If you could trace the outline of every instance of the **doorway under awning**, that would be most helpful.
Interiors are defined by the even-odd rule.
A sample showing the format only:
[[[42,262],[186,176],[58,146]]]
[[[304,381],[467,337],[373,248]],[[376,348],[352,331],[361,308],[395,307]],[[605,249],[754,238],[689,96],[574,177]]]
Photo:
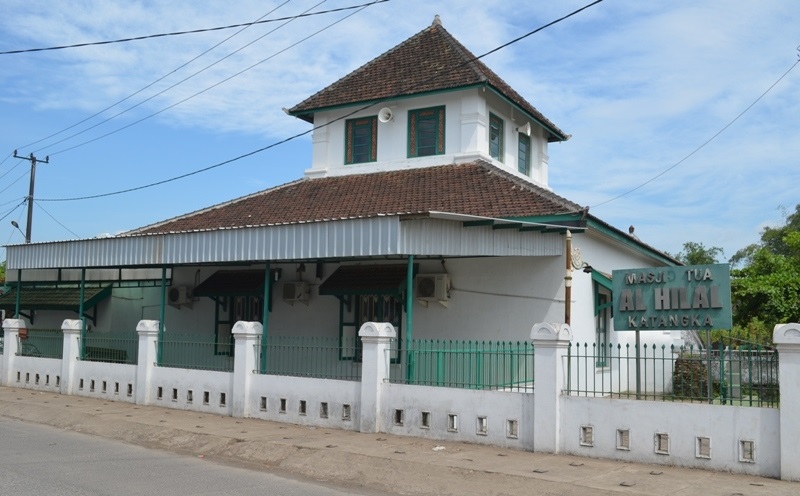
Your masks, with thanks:
[[[20,312],[27,311],[26,315],[33,325],[35,311],[48,310],[60,310],[69,311],[79,314],[81,305],[81,287],[28,287],[22,286],[21,291],[18,287],[13,288],[8,292],[0,296],[0,309],[4,310],[7,315],[12,315],[16,312],[17,292],[19,289]],[[101,287],[91,288],[84,288],[84,297],[83,306],[84,312],[93,308],[93,315],[86,315],[92,322],[96,324],[96,306],[102,301],[111,296],[112,292],[112,285],[106,285]]]

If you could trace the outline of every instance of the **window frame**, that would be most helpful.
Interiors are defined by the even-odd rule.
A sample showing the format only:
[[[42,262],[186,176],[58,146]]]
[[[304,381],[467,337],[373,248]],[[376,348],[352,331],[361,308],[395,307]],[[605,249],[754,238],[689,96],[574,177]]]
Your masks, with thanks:
[[[489,115],[489,155],[500,162],[504,162],[504,120],[495,114],[490,112]],[[497,141],[496,146],[492,139],[492,138],[495,133],[497,134]],[[494,154],[495,150],[492,149],[496,147],[496,155]]]
[[[378,121],[377,116],[367,116],[345,120],[345,157],[344,161],[346,165],[375,162],[377,161],[377,123]],[[356,135],[356,130],[366,128],[370,130],[370,147],[369,158],[366,160],[356,160],[355,151],[356,145],[355,141]]]
[[[594,281],[595,317],[595,327],[596,359],[595,367],[600,368],[607,367],[610,353],[609,346],[610,330],[612,314],[612,296],[611,292]]]
[[[407,153],[408,158],[441,155],[445,153],[445,106],[438,106],[409,110],[408,114]],[[420,139],[419,130],[419,125],[422,120],[426,121],[430,120],[434,121],[434,127],[436,131],[434,139],[434,149],[433,153],[420,154],[420,150],[419,143]]]
[[[518,133],[518,145],[517,168],[519,172],[527,176],[530,176],[531,170],[531,137],[524,133]],[[526,148],[523,154],[523,144],[525,143]],[[524,154],[524,163],[523,160],[523,156]]]

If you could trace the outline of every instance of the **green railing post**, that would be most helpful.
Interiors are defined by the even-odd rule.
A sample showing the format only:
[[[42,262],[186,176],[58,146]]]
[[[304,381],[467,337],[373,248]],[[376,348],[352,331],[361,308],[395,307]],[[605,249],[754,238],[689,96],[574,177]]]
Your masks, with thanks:
[[[264,296],[262,319],[261,353],[260,353],[259,372],[266,375],[267,363],[267,349],[268,329],[269,303],[271,299],[271,291],[272,279],[270,267],[270,262],[267,261],[265,271]]]
[[[164,336],[165,322],[164,324],[167,293],[166,284],[166,267],[162,267],[161,290],[161,294],[160,313],[158,335],[157,354],[157,358],[156,362],[158,366],[162,365],[163,356]]]
[[[81,271],[80,296],[79,307],[79,317],[81,321],[80,345],[79,356],[81,360],[85,360],[86,350],[86,321],[84,315],[85,285],[86,268],[82,268]]]
[[[21,273],[21,269],[17,269],[17,279],[15,301],[15,318],[18,319],[20,318],[21,302],[22,278]]]
[[[414,376],[414,356],[412,352],[413,346],[413,327],[412,323],[413,319],[413,265],[414,255],[408,255],[407,260],[406,289],[406,334],[405,338],[407,343],[407,358],[406,363],[407,377],[409,384]]]

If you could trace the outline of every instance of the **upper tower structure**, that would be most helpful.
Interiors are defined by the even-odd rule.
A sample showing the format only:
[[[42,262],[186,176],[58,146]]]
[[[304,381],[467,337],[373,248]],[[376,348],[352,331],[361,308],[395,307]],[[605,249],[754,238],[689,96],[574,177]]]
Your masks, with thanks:
[[[290,114],[314,124],[312,166],[305,173],[308,178],[356,174],[461,163],[482,159],[504,170],[546,187],[548,182],[548,142],[566,141],[569,137],[452,36],[436,17],[432,25],[288,110]]]

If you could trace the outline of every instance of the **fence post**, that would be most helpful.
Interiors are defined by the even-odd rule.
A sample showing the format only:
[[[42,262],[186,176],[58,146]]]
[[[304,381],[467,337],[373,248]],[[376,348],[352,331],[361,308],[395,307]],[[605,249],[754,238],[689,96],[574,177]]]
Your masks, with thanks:
[[[565,357],[572,339],[572,333],[569,325],[563,324],[538,323],[533,326],[531,333],[534,350],[534,378],[533,451],[538,452],[560,453],[562,391],[565,385],[566,369]]]
[[[256,370],[257,358],[256,348],[263,329],[262,324],[258,322],[237,321],[234,325],[232,331],[235,340],[234,361],[234,368],[232,376],[232,417],[246,417],[251,413],[250,388],[252,377]]]
[[[396,338],[396,331],[391,323],[383,323],[367,322],[362,325],[359,331],[359,336],[362,340],[362,371],[359,416],[359,432],[383,432],[384,428],[381,407],[381,395],[384,384],[389,378],[389,367],[390,359],[387,352],[391,339]]]
[[[800,438],[800,418],[796,415],[800,408],[800,323],[789,323],[775,325],[773,333],[773,340],[778,352],[778,374],[780,398],[780,456],[781,480],[800,481],[800,466],[797,462],[797,450],[795,442],[791,441]]]
[[[150,394],[150,384],[152,372],[156,365],[157,353],[157,341],[159,333],[159,321],[155,320],[140,320],[136,328],[139,337],[135,392],[136,404],[145,405],[150,404],[151,399]]]
[[[2,358],[4,362],[3,375],[0,381],[5,386],[11,386],[14,380],[12,377],[13,373],[14,360],[18,351],[18,337],[20,329],[28,329],[25,321],[21,319],[5,319],[2,324],[4,331],[4,346]]]
[[[74,377],[74,372],[76,363],[79,358],[81,346],[79,341],[83,327],[83,320],[75,319],[65,319],[62,324],[63,339],[60,394],[71,395],[75,392]]]

